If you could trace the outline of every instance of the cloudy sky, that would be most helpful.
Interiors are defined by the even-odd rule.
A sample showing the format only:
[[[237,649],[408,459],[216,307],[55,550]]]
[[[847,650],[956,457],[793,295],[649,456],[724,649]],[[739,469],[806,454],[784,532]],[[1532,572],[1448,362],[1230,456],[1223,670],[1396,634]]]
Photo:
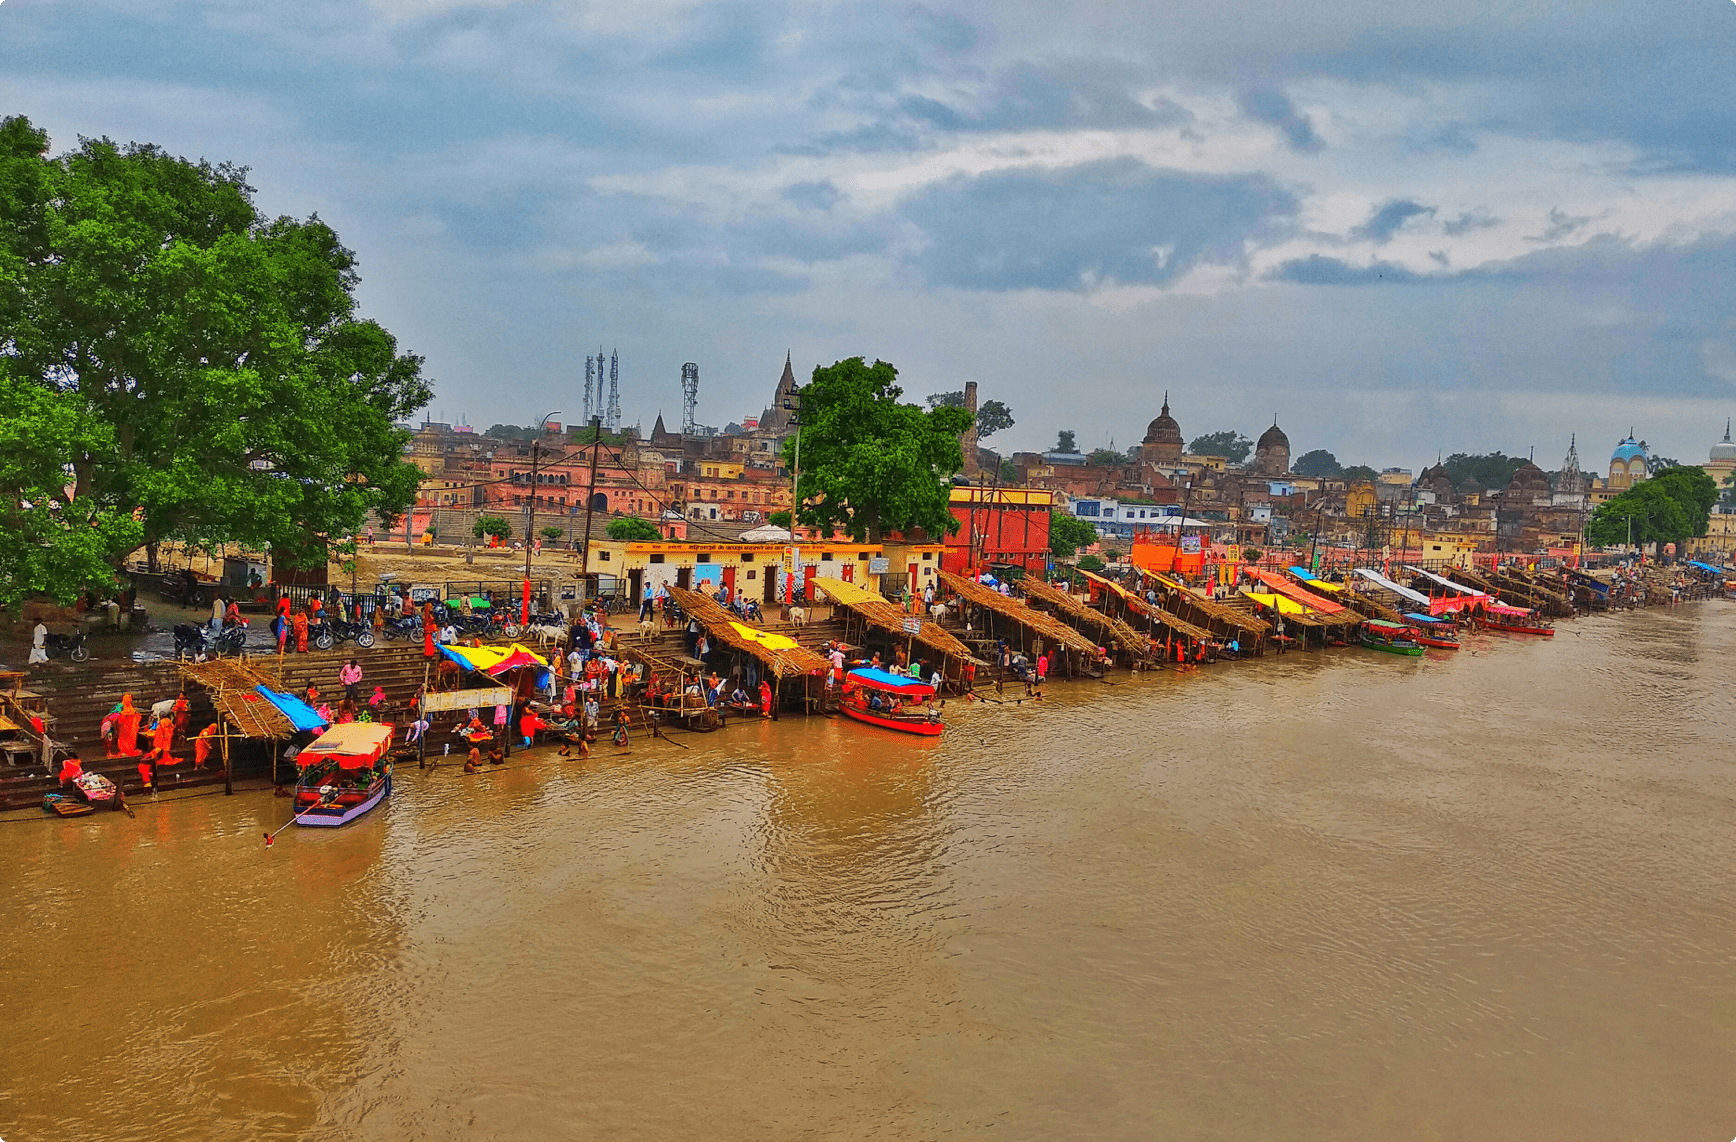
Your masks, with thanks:
[[[855,353],[893,361],[916,397],[973,379],[1012,407],[1018,424],[990,443],[1009,449],[1047,447],[1067,427],[1087,446],[1136,444],[1166,391],[1187,436],[1232,427],[1256,436],[1276,410],[1296,452],[1326,446],[1343,460],[1419,467],[1441,451],[1504,449],[1558,465],[1574,432],[1596,466],[1630,425],[1664,454],[1700,461],[1736,408],[1736,4],[1723,0],[1394,4],[1389,1],[1030,4],[464,0],[158,0],[5,0],[0,5],[0,114],[27,114],[66,149],[81,135],[154,141],[180,154],[249,165],[267,211],[326,218],[362,258],[364,307],[427,359],[443,418],[524,422],[553,407],[577,420],[585,354],[620,350],[625,421],[679,420],[681,362],[701,364],[700,421],[719,425],[762,409],[790,348],[799,372]]]

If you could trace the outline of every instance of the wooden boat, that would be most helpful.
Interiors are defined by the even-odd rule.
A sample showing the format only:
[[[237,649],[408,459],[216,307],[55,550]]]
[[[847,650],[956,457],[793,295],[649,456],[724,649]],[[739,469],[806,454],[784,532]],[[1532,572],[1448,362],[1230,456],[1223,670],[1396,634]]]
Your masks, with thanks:
[[[100,774],[86,772],[73,779],[73,792],[80,800],[95,808],[118,808],[120,803],[120,794],[115,782]]]
[[[1485,606],[1480,624],[1484,629],[1546,637],[1553,637],[1554,627],[1540,618],[1537,612],[1503,604],[1490,604]]]
[[[1415,613],[1405,613],[1404,617],[1411,631],[1411,637],[1424,647],[1440,649],[1460,649],[1460,643],[1456,636],[1456,626],[1450,622]]]
[[[52,812],[62,817],[78,817],[92,814],[96,811],[93,805],[82,803],[67,794],[49,793],[44,796],[44,811]]]
[[[391,791],[391,763],[388,757],[394,726],[380,723],[347,723],[332,727],[296,755],[300,773],[295,793],[296,824],[317,827],[338,827],[360,817],[375,808]]]
[[[1363,624],[1360,634],[1361,645],[1369,649],[1407,656],[1421,656],[1425,649],[1412,636],[1412,629],[1404,625],[1372,618]]]
[[[856,721],[894,731],[925,736],[938,736],[945,728],[936,711],[924,710],[913,704],[934,697],[934,688],[923,681],[869,667],[850,671],[845,678],[841,709],[846,716]]]

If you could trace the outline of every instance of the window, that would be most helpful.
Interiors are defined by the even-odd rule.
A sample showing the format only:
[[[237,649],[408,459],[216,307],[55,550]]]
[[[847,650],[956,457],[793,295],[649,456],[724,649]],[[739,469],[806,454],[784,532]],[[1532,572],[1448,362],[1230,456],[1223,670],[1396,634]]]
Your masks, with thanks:
[[[833,561],[834,557],[832,552],[824,552],[821,556],[821,561],[824,562]]]
[[[652,553],[649,558],[650,564],[663,564],[665,561],[665,555],[662,553]]]
[[[751,552],[742,552],[739,560],[743,563],[749,563],[754,561],[755,557],[755,553]]]
[[[701,553],[696,556],[696,562],[702,564],[707,564],[713,561],[711,553]]]
[[[857,561],[867,561],[870,557],[869,553],[865,552],[859,552],[857,555]]]
[[[925,561],[931,561],[933,557],[933,552],[924,552],[921,558]]]
[[[602,550],[599,554],[600,560],[605,561],[609,561],[611,558],[611,553],[607,550]]]

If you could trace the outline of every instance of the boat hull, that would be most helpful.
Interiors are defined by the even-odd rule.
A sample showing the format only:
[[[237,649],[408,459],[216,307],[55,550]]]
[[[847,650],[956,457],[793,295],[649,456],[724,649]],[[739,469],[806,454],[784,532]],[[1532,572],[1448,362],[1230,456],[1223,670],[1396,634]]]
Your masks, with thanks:
[[[1419,634],[1415,636],[1415,641],[1426,647],[1440,649],[1460,649],[1460,643],[1454,640]]]
[[[1523,634],[1544,637],[1552,637],[1555,632],[1553,628],[1514,624],[1505,624],[1485,621],[1482,625],[1484,629],[1501,631],[1509,633]]]
[[[846,704],[839,707],[847,717],[862,723],[893,731],[923,736],[939,736],[944,728],[944,722],[908,721],[877,714],[870,710],[863,710]]]
[[[390,790],[390,783],[387,779],[371,789],[364,799],[350,804],[316,805],[299,813],[295,819],[298,826],[317,827],[338,827],[357,819],[378,806]]]
[[[1404,645],[1366,638],[1360,640],[1362,646],[1368,649],[1403,656],[1421,656],[1424,652],[1422,646],[1416,644]]]

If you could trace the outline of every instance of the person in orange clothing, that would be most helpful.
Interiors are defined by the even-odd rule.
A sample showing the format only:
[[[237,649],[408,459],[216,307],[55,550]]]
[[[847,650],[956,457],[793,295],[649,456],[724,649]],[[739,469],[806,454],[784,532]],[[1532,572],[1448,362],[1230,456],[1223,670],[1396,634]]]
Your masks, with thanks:
[[[171,719],[175,736],[184,740],[186,736],[186,729],[190,706],[184,693],[180,693],[177,697],[171,709]]]
[[[304,612],[298,612],[294,615],[293,627],[296,643],[296,649],[298,653],[306,653],[308,646],[309,624],[308,615]]]
[[[193,767],[195,771],[204,769],[216,742],[218,730],[217,723],[213,722],[205,727],[194,737],[194,762]]]
[[[156,767],[170,767],[175,763],[171,752],[175,734],[174,724],[170,717],[157,718],[151,728],[152,751],[147,755]]]
[[[426,658],[433,658],[436,653],[434,646],[435,622],[431,601],[424,600],[421,612],[425,647],[424,654]]]
[[[134,756],[140,752],[137,739],[140,721],[140,714],[133,705],[132,694],[126,693],[123,697],[118,713],[117,730],[117,753],[122,756]]]

